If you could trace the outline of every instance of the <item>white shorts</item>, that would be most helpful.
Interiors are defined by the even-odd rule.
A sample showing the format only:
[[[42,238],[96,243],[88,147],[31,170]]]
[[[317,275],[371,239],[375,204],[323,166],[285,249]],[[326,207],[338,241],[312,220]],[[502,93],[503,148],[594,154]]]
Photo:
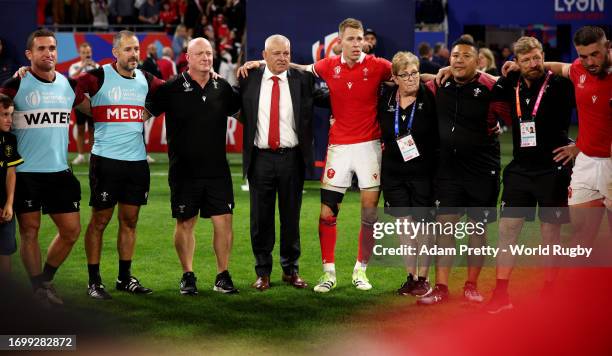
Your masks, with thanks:
[[[322,188],[343,193],[351,186],[353,173],[357,175],[359,188],[363,190],[379,190],[380,184],[381,161],[382,155],[381,144],[379,140],[373,140],[365,142],[352,144],[333,144],[328,146],[326,164],[322,179]]]
[[[612,193],[609,188],[612,183],[612,158],[608,158],[590,157],[580,152],[575,160],[569,189],[568,200],[568,205],[575,205],[604,198],[612,201]]]

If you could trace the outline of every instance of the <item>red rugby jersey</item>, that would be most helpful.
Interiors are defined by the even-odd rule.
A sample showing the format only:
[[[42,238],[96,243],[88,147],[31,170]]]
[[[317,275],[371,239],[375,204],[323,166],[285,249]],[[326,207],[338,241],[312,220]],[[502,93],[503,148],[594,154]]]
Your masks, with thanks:
[[[370,141],[380,138],[380,130],[377,118],[377,103],[380,85],[384,81],[389,80],[391,76],[391,61],[362,53],[360,60],[351,67],[346,64],[342,56],[331,57],[320,60],[313,66],[315,74],[324,80],[329,88],[332,113],[335,121],[330,130],[329,137],[329,144],[350,144]]]
[[[584,68],[578,58],[571,64],[570,71],[570,78],[574,85],[579,123],[579,131],[577,141],[578,148],[585,154],[592,157],[610,157],[610,149],[612,141],[612,73],[608,72],[605,76],[601,77],[593,75]]]

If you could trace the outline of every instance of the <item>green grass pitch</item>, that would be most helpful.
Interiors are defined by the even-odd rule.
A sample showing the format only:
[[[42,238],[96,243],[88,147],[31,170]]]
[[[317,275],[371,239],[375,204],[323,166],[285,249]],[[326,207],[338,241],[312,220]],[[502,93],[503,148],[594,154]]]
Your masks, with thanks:
[[[196,251],[194,269],[198,279],[199,297],[185,297],[178,294],[178,285],[182,272],[173,244],[174,221],[171,217],[167,179],[167,155],[153,154],[157,162],[151,165],[151,187],[148,205],[142,208],[138,225],[138,237],[132,272],[146,286],[155,290],[152,295],[142,297],[123,294],[114,290],[114,281],[118,271],[116,246],[117,222],[115,217],[106,230],[101,265],[102,278],[114,299],[109,301],[93,301],[86,296],[87,274],[83,237],[90,216],[87,165],[75,166],[74,170],[82,186],[81,235],[71,254],[56,274],[56,287],[68,305],[82,310],[84,315],[94,312],[110,315],[117,320],[118,326],[149,345],[170,345],[186,352],[209,351],[260,353],[301,352],[316,351],[319,345],[344,332],[378,327],[377,321],[371,315],[397,307],[410,308],[409,322],[415,326],[434,319],[439,315],[451,315],[461,307],[452,303],[433,309],[415,307],[413,298],[399,297],[393,293],[405,279],[405,271],[399,266],[371,266],[367,273],[375,288],[367,292],[357,291],[351,284],[351,273],[356,257],[359,226],[359,193],[349,192],[345,198],[338,221],[338,240],[336,250],[338,288],[326,295],[315,294],[311,289],[297,290],[281,283],[278,247],[274,251],[274,266],[271,289],[262,293],[249,287],[255,278],[249,233],[249,196],[239,188],[242,183],[241,155],[229,154],[236,204],[233,221],[234,241],[230,269],[235,284],[240,290],[240,295],[222,295],[212,291],[216,270],[211,238],[212,228],[209,220],[199,220],[196,231]],[[318,181],[307,181],[305,187],[301,217],[302,256],[300,260],[300,272],[312,288],[322,272],[318,237],[319,185]],[[55,230],[49,218],[45,216],[39,233],[43,254]],[[458,295],[465,278],[465,268],[455,268],[451,277],[451,294]],[[480,279],[481,288],[487,297],[494,283],[494,268],[485,268]],[[502,166],[511,160],[511,136],[509,132],[502,135]],[[17,253],[13,259],[16,278],[25,280],[25,275]],[[496,244],[497,223],[489,227],[490,244]],[[277,219],[277,246],[279,224]],[[536,229],[534,223],[527,228]]]

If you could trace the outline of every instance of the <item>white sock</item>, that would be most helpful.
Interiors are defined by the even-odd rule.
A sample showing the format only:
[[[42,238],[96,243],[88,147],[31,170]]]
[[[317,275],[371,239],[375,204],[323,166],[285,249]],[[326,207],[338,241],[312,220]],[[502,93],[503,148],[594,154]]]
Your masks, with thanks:
[[[336,275],[335,267],[335,263],[324,263],[323,266],[323,270],[325,273],[329,273],[333,276],[335,277]]]
[[[365,272],[367,267],[367,263],[363,263],[358,261],[356,261],[354,268],[354,272],[361,270]]]

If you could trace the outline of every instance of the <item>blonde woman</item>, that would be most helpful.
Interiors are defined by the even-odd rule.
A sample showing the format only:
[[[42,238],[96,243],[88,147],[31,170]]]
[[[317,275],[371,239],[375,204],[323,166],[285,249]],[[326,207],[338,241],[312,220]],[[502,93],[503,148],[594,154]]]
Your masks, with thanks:
[[[480,48],[478,58],[478,66],[480,70],[494,76],[499,76],[499,73],[496,67],[495,57],[494,57],[493,53],[490,49],[486,48]]]
[[[387,213],[395,218],[409,222],[431,221],[432,217],[429,213],[433,204],[433,180],[434,170],[437,164],[438,132],[435,97],[419,80],[419,59],[411,52],[399,52],[393,57],[392,64],[393,80],[397,85],[385,91],[379,101],[378,115],[384,147],[382,156],[381,183]],[[400,295],[422,296],[430,290],[427,279],[429,263],[427,256],[421,256],[419,262],[416,255],[405,256],[407,279],[398,291]],[[399,235],[402,245],[416,247],[419,252],[422,245],[432,243],[433,235]]]

